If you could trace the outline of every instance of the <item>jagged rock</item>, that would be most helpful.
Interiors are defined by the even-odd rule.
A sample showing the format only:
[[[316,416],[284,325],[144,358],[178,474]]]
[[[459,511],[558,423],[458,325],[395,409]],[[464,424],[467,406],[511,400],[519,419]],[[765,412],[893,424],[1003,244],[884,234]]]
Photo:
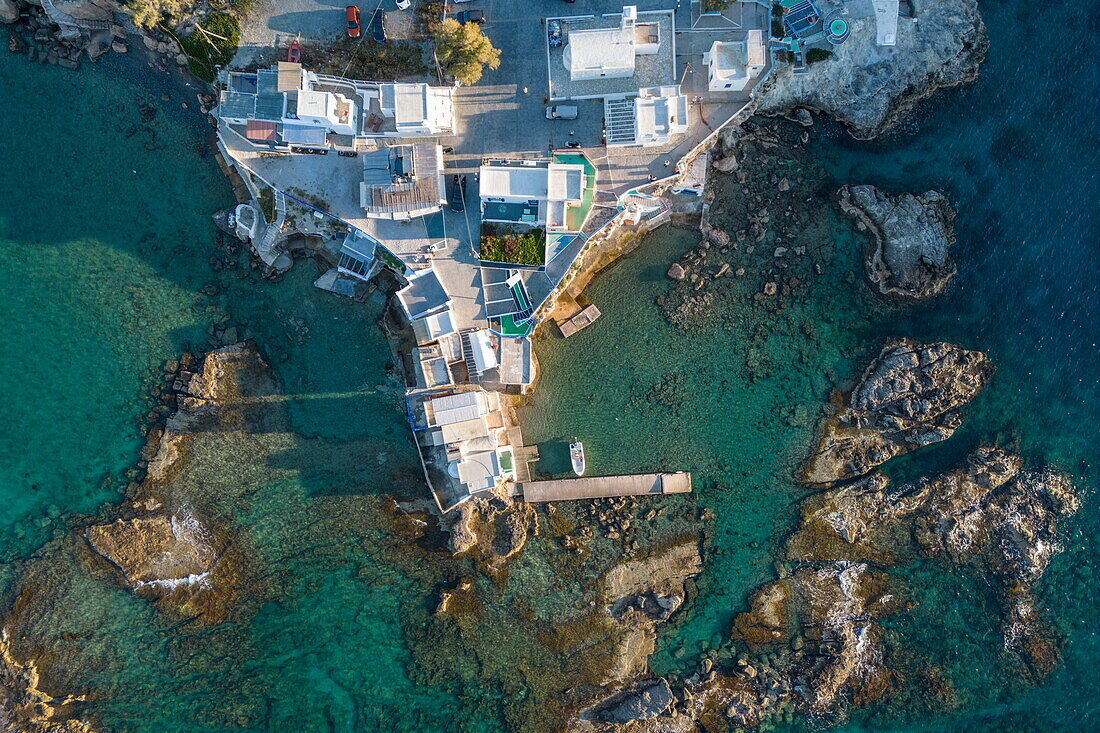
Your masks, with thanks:
[[[1057,521],[1076,512],[1080,501],[1068,478],[1049,469],[1026,470],[1020,457],[995,448],[981,447],[969,456],[964,468],[891,491],[886,477],[877,472],[856,483],[815,495],[803,502],[801,527],[788,541],[787,554],[791,561],[806,562],[867,560],[885,567],[920,553],[980,569],[1001,585],[1004,598],[1006,647],[1019,650],[1037,672],[1048,672],[1057,660],[1057,649],[1039,620],[1034,589],[1053,556],[1061,549],[1057,541]]]
[[[888,343],[866,369],[857,385],[825,422],[816,448],[799,473],[800,481],[811,484],[826,484],[863,475],[891,458],[919,447],[947,439],[963,423],[961,409],[980,392],[993,374],[993,366],[984,354],[946,343],[921,344],[902,338]]]
[[[673,263],[669,268],[666,274],[669,278],[678,281],[684,279],[686,272],[685,268],[679,263]]]
[[[0,0],[0,22],[11,24],[18,21],[20,14],[20,10],[18,4],[13,0]]]
[[[867,274],[882,294],[906,300],[922,300],[939,294],[956,274],[956,267],[948,251],[954,241],[953,224],[955,213],[946,197],[933,190],[916,196],[908,193],[890,196],[869,185],[843,186],[838,193],[839,207],[847,215],[855,219],[860,229],[869,233],[871,237],[865,260]]]
[[[593,714],[594,718],[603,722],[615,724],[623,724],[655,718],[667,710],[673,702],[673,695],[668,683],[663,677],[645,681],[627,691],[618,694],[598,706]]]
[[[914,19],[899,18],[896,45],[888,48],[877,46],[873,13],[848,11],[846,18],[851,31],[848,40],[832,48],[835,57],[825,62],[810,64],[805,73],[795,74],[791,63],[779,63],[754,92],[759,111],[768,114],[780,114],[800,106],[829,114],[844,123],[853,136],[862,139],[873,138],[919,101],[940,88],[972,80],[986,55],[988,41],[976,0],[941,0],[933,3],[914,3]],[[819,0],[819,8],[826,18],[845,8],[842,0]]]

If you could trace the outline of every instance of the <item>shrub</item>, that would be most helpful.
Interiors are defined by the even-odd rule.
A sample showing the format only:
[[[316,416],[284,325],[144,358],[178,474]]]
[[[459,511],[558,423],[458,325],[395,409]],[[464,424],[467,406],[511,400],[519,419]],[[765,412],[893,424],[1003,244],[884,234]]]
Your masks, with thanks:
[[[811,48],[806,52],[805,56],[807,63],[813,63],[829,59],[833,54],[830,50],[819,48]]]
[[[475,84],[482,77],[484,65],[494,70],[500,66],[500,50],[495,48],[484,34],[478,24],[470,22],[462,24],[452,18],[448,18],[438,25],[434,33],[437,58],[445,73],[453,77],[461,84],[468,86]]]
[[[276,210],[274,194],[272,190],[266,186],[259,191],[258,203],[263,216],[266,223],[271,224],[276,220]]]
[[[545,231],[542,227],[527,228],[495,223],[483,223],[480,232],[480,259],[495,262],[540,266],[545,263]]]
[[[232,58],[240,42],[240,27],[238,19],[233,15],[215,12],[211,14],[197,25],[191,34],[179,40],[182,51],[188,56],[191,73],[201,80],[211,82],[215,79],[216,67],[226,65]]]
[[[423,59],[421,45],[410,41],[392,40],[380,45],[369,38],[361,41],[344,37],[323,47],[303,49],[303,57],[308,53],[311,68],[318,73],[381,81],[392,81],[404,78],[420,76],[429,70]]]

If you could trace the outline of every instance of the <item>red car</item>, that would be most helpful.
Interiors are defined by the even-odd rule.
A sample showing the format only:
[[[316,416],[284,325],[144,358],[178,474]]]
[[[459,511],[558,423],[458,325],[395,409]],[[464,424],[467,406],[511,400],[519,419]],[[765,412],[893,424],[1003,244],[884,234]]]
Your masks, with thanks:
[[[360,17],[360,10],[358,6],[346,6],[346,14],[345,12],[347,32],[350,38],[358,38],[361,32]]]
[[[299,63],[301,58],[301,50],[300,41],[296,38],[292,39],[288,47],[287,61],[293,63]]]

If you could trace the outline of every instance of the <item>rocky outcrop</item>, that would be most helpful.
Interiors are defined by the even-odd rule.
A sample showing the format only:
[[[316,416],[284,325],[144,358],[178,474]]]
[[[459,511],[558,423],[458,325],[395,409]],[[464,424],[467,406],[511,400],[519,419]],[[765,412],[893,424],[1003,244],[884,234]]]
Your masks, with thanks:
[[[110,524],[93,526],[87,530],[87,539],[94,549],[118,568],[129,588],[138,594],[158,600],[171,598],[176,606],[184,606],[190,597],[206,588],[219,556],[218,539],[194,516],[179,516],[175,514],[157,513],[128,519],[120,519]]]
[[[93,733],[92,725],[81,717],[80,710],[85,696],[54,697],[42,690],[38,669],[33,661],[19,662],[11,651],[6,629],[0,639],[0,729],[12,733]]]
[[[13,0],[0,0],[0,22],[11,24],[16,22],[20,15],[20,6]]]
[[[781,61],[757,88],[755,94],[759,111],[768,114],[780,114],[800,106],[828,114],[843,122],[854,137],[868,139],[876,136],[921,99],[941,88],[972,80],[986,54],[988,41],[976,0],[942,0],[913,4],[914,18],[899,18],[896,46],[876,45],[875,21],[868,2],[865,10],[847,10],[846,18],[851,30],[850,37],[840,45],[831,48],[833,55],[828,59],[810,64],[805,74],[794,74],[791,63]],[[827,17],[843,9],[840,0],[819,0],[819,9]]]
[[[948,251],[954,241],[953,228],[954,211],[946,197],[934,190],[918,195],[907,193],[892,197],[869,185],[843,186],[837,194],[841,211],[855,220],[859,229],[870,235],[865,261],[867,275],[883,295],[909,301],[924,300],[940,293],[956,274],[956,267]]]
[[[750,600],[750,610],[735,617],[732,636],[760,654],[755,657],[742,657],[734,668],[706,674],[683,688],[684,713],[710,730],[722,730],[728,727],[755,727],[766,719],[788,721],[794,712],[809,714],[838,713],[850,700],[862,705],[881,698],[895,687],[895,675],[885,666],[883,635],[879,620],[903,607],[899,600],[887,590],[887,576],[871,571],[866,564],[831,563],[821,567],[808,567],[761,587]]]
[[[444,527],[450,534],[450,548],[454,555],[468,554],[484,561],[489,572],[494,573],[502,570],[509,559],[518,554],[527,541],[529,532],[538,526],[533,522],[534,510],[530,504],[514,501],[510,494],[510,487],[498,487],[465,501],[453,511],[443,517]]]
[[[887,567],[919,554],[977,568],[1002,587],[1006,646],[1019,651],[1036,671],[1047,672],[1057,660],[1057,649],[1039,619],[1034,591],[1052,557],[1061,549],[1057,541],[1057,521],[1077,511],[1080,502],[1068,478],[1049,469],[1026,470],[1020,457],[995,448],[982,447],[969,456],[964,468],[891,491],[885,476],[876,473],[859,482],[812,496],[802,504],[802,524],[787,544],[788,559],[798,562],[827,562],[867,560]],[[767,627],[769,616],[764,616],[755,626]]]
[[[822,426],[820,439],[811,456],[799,472],[799,479],[806,483],[820,485],[861,476],[893,457],[950,437],[963,421],[961,411],[981,390],[993,375],[993,366],[984,354],[946,343],[921,344],[903,339],[889,342],[866,369],[857,385],[848,396],[840,398],[835,413]]]
[[[166,418],[163,428],[151,430],[143,455],[147,461],[145,478],[135,489],[116,520],[86,528],[84,535],[90,547],[120,575],[123,583],[135,594],[153,601],[162,612],[176,617],[200,619],[204,623],[217,624],[228,614],[239,591],[239,575],[243,560],[240,544],[233,542],[228,529],[193,502],[193,487],[186,477],[181,478],[195,435],[239,429],[255,415],[246,415],[240,393],[251,381],[269,382],[268,370],[251,341],[223,347],[207,354],[192,372],[183,364],[171,380],[178,408]]]
[[[656,718],[667,710],[674,700],[671,688],[663,677],[644,681],[600,704],[592,713],[592,717],[601,722],[619,725]]]

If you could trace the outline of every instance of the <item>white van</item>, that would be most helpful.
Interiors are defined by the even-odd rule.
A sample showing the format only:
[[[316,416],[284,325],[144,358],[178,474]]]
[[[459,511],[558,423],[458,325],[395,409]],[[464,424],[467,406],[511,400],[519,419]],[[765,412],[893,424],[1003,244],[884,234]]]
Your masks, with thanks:
[[[578,107],[567,105],[555,105],[546,108],[546,118],[550,119],[576,120],[578,116]]]

